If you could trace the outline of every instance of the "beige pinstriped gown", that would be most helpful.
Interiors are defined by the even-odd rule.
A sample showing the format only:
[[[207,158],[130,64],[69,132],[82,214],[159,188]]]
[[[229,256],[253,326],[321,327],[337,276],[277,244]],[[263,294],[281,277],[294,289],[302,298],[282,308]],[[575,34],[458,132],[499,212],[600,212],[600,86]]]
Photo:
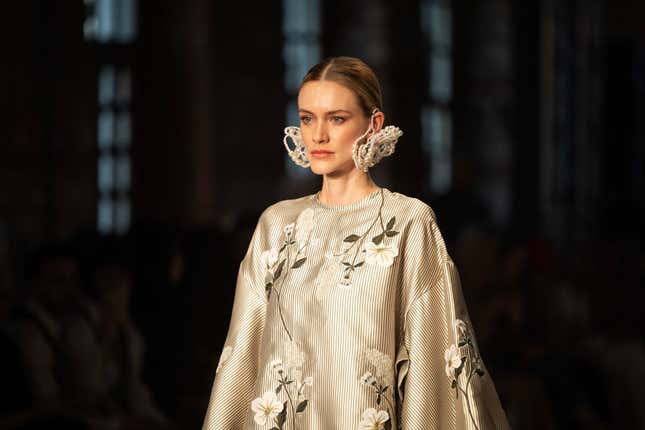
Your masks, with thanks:
[[[251,429],[330,430],[343,429],[507,429],[508,425],[493,384],[479,354],[454,265],[448,254],[432,209],[420,200],[381,188],[355,203],[338,206],[323,205],[315,195],[279,202],[266,209],[260,217],[247,252],[239,268],[234,304],[228,334],[217,368],[203,430]]]

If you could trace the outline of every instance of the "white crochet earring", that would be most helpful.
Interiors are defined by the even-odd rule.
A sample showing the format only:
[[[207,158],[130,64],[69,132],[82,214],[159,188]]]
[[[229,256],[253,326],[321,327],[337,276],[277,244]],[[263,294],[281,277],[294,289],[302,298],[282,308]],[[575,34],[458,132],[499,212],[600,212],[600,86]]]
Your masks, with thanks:
[[[291,159],[298,165],[304,168],[309,167],[310,163],[306,156],[305,145],[301,133],[300,128],[295,126],[289,126],[284,129],[285,135],[283,139],[283,143]],[[296,147],[293,150],[288,146],[287,139],[290,137]]]
[[[358,143],[368,134],[374,131],[374,116],[379,108],[375,108],[370,119],[370,125],[367,131],[362,135],[356,139],[352,147],[352,156],[357,169],[367,172],[369,168],[377,164],[381,159],[394,153],[396,144],[399,138],[403,133],[398,127],[392,126],[388,126],[383,128],[378,132],[371,135],[367,140],[365,144],[361,145]]]

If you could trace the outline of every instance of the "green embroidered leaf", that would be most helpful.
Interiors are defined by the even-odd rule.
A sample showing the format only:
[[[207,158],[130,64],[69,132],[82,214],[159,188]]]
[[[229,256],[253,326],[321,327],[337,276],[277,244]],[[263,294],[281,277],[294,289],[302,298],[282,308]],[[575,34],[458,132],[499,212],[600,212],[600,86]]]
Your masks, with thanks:
[[[453,388],[453,389],[457,387],[457,383],[456,379],[453,379],[452,381],[451,388]]]
[[[274,279],[278,279],[280,276],[282,272],[286,259],[283,259],[279,264],[277,269],[275,273]]]
[[[482,368],[477,368],[476,370],[476,374],[481,377],[485,374],[484,370],[480,369]]]
[[[381,394],[380,391],[377,395],[377,401],[376,399],[377,405],[379,405],[381,404]]]
[[[391,430],[392,426],[391,420],[389,420],[384,423],[384,430]]]
[[[281,430],[286,420],[287,408],[287,403],[289,403],[285,401],[283,405],[283,410],[278,414],[276,418],[276,422],[278,425]]]
[[[294,382],[293,380],[289,380],[291,381],[286,381],[285,384],[286,385],[290,384]]]
[[[300,413],[304,411],[306,409],[308,402],[306,399],[304,400],[298,404],[296,411],[296,413]]]
[[[343,265],[346,266],[351,266],[351,263],[346,262],[342,262]]]
[[[279,250],[278,252],[280,253],[286,248],[287,244],[286,241]]]
[[[348,236],[344,239],[344,242],[348,242],[349,243],[357,241],[359,238],[360,240],[360,236],[353,234]]]
[[[364,261],[362,261],[356,264],[355,265],[354,267],[361,267],[364,263]]]
[[[269,430],[279,430],[281,429],[277,427],[273,427]]]
[[[386,236],[391,237],[395,236],[396,235],[400,233],[398,231],[394,231],[390,230],[385,232]]]
[[[384,393],[386,392],[389,387],[390,386],[385,386],[381,388],[381,392]]]
[[[381,234],[380,234],[376,236],[372,239],[372,242],[377,245],[381,243],[383,239],[384,235],[382,232]]]
[[[395,223],[395,217],[392,217],[388,222],[386,228],[386,230],[391,230]]]
[[[303,265],[306,260],[306,257],[304,257],[294,262],[294,264],[292,266],[293,269],[295,269]]]
[[[464,340],[463,340],[459,342],[458,345],[459,347],[463,347],[463,346],[467,345],[467,342]]]
[[[276,395],[279,394],[282,388],[282,384],[280,384],[275,390]]]

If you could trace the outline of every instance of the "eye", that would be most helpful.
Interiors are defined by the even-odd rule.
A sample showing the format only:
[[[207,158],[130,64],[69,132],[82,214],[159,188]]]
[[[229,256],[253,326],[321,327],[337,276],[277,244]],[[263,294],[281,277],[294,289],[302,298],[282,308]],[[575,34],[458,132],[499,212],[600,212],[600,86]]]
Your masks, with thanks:
[[[332,119],[333,122],[337,124],[340,124],[344,122],[345,120],[345,118],[340,116],[333,116]]]
[[[300,116],[300,120],[302,124],[309,124],[311,121],[311,117],[309,116]]]

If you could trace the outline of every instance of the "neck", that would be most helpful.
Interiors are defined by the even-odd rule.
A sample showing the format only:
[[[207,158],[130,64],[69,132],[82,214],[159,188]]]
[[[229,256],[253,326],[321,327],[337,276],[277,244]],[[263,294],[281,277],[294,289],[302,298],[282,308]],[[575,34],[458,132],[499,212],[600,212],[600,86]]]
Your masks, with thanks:
[[[323,184],[318,198],[321,203],[328,205],[344,205],[353,203],[376,191],[378,187],[367,173],[354,169],[350,174],[337,177],[323,176]]]

